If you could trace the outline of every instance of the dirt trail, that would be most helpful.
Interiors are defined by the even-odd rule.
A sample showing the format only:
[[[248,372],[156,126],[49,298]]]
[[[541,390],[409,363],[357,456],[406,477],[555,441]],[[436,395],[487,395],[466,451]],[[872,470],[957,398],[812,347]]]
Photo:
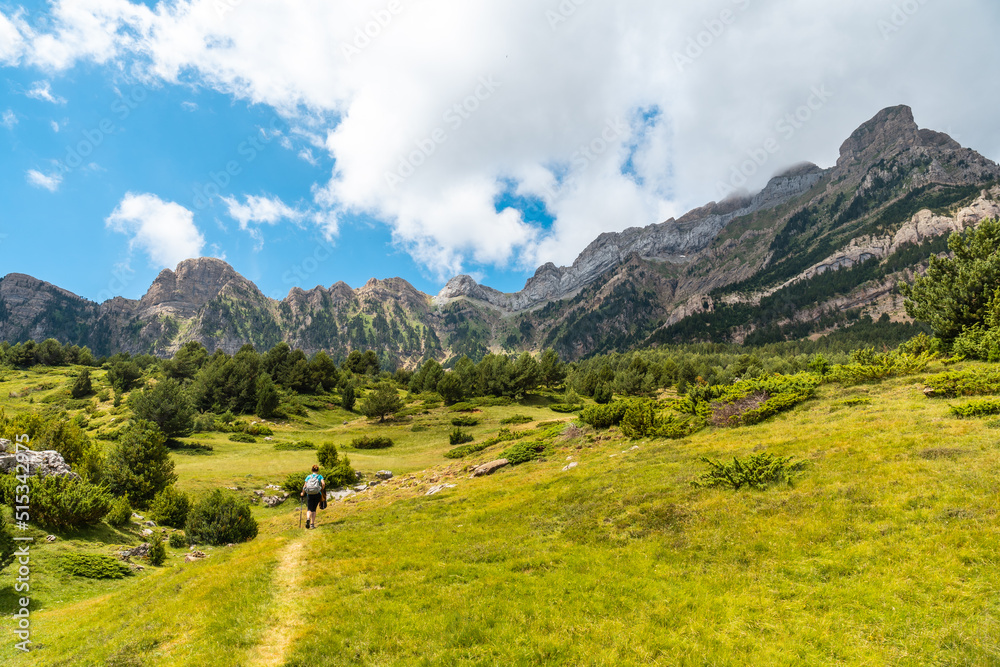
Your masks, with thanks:
[[[284,664],[286,652],[303,624],[300,612],[301,603],[302,555],[307,537],[303,536],[288,543],[282,551],[276,571],[274,580],[275,602],[272,608],[273,623],[251,658],[250,667],[277,667]]]

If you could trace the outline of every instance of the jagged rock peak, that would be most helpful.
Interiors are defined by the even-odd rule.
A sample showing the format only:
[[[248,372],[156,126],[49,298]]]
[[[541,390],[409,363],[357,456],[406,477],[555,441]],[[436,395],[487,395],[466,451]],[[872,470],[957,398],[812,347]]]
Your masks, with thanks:
[[[868,162],[881,155],[895,153],[917,146],[952,149],[961,149],[960,145],[947,135],[930,130],[920,130],[913,117],[912,108],[903,105],[883,109],[871,119],[860,126],[841,146],[837,168],[845,168],[857,162]]]
[[[140,308],[147,313],[152,310],[171,310],[186,314],[191,314],[206,303],[215,298],[229,285],[237,285],[259,294],[259,290],[249,281],[238,273],[225,261],[213,258],[199,258],[181,261],[174,271],[165,268],[154,281],[150,288],[140,301]]]

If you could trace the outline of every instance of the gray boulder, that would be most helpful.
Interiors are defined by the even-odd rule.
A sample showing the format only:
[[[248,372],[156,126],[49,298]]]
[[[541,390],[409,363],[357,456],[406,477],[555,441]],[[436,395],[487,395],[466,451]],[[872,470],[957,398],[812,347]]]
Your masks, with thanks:
[[[510,464],[507,459],[500,459],[486,463],[485,463],[473,469],[471,477],[473,478],[490,475]]]
[[[78,474],[74,473],[59,453],[54,451],[37,451],[23,450],[18,454],[13,453],[15,448],[11,441],[4,439],[0,439],[0,448],[6,453],[0,454],[0,472],[7,473],[16,473],[18,464],[22,463],[26,466],[29,476],[35,476],[44,477],[52,475],[57,476],[68,476],[79,480]],[[19,456],[22,460],[18,461]]]

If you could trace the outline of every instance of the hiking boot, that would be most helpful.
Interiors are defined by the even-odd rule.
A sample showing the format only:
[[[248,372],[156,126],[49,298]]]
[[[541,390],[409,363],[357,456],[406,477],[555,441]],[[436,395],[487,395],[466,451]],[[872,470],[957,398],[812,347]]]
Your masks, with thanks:
[[[310,521],[308,520],[306,520],[305,525],[305,529],[310,529]]]

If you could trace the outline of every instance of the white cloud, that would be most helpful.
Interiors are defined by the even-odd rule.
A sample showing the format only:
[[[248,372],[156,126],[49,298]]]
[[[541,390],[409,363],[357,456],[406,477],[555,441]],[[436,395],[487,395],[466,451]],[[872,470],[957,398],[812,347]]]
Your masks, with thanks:
[[[58,189],[63,179],[62,175],[58,171],[48,175],[36,170],[32,169],[27,171],[27,180],[32,185],[54,192]]]
[[[34,83],[32,87],[26,94],[28,97],[42,101],[44,101],[59,105],[64,105],[67,101],[63,98],[52,94],[50,81],[39,81]]]
[[[58,133],[60,130],[60,124],[56,121],[50,121],[50,125],[53,131],[53,132]]]
[[[194,224],[193,213],[179,204],[164,201],[152,194],[137,194],[129,192],[105,221],[106,228],[128,236],[130,252],[138,249],[146,253],[156,267],[173,268],[183,260],[200,256],[205,245],[205,239]]]
[[[2,118],[0,118],[0,125],[8,129],[12,129],[18,124],[18,119],[15,113],[10,108],[2,114]]]
[[[181,107],[186,111],[190,112],[194,112],[198,110],[198,104],[194,102],[189,101],[185,101],[181,103]]]
[[[1000,7],[987,0],[923,3],[890,35],[879,22],[892,21],[895,2],[852,0],[840,2],[722,0],[718,3],[564,2],[557,0],[425,0],[385,18],[386,0],[221,3],[217,0],[180,0],[148,6],[123,0],[55,0],[44,30],[19,50],[31,63],[57,71],[86,59],[171,83],[196,83],[250,102],[271,105],[293,122],[292,136],[317,136],[336,166],[314,196],[317,209],[335,235],[339,218],[362,212],[389,225],[397,242],[442,278],[473,263],[528,266],[545,261],[568,263],[600,233],[656,222],[719,197],[718,185],[764,141],[777,135],[781,149],[748,180],[755,189],[783,167],[802,160],[832,165],[841,140],[882,107],[905,102],[913,106],[921,125],[939,129],[962,128],[962,142],[997,158],[1000,144],[991,110],[1000,91],[983,85],[982,74],[1000,66],[1000,56],[987,49],[926,49],[943,34],[959,31],[969,44],[989,44],[1000,20]],[[826,86],[833,95],[789,137],[778,133],[777,122],[807,101],[813,86]],[[496,202],[510,195],[542,199],[555,219],[550,228],[525,220],[515,209],[496,210]],[[953,105],[971,89],[987,96],[975,105]],[[250,212],[241,226],[270,224]],[[625,129],[605,134],[619,118]],[[256,210],[249,199],[238,207]]]
[[[22,31],[23,25],[17,15],[12,20],[0,12],[0,64],[7,65],[16,65],[20,59],[26,45]]]
[[[237,221],[241,230],[249,232],[256,241],[258,250],[263,246],[263,237],[257,225],[274,225],[282,221],[300,222],[306,218],[306,214],[287,205],[278,197],[271,198],[262,196],[245,196],[243,205],[239,203],[237,199],[232,197],[222,197],[223,201],[226,203],[230,217]]]

